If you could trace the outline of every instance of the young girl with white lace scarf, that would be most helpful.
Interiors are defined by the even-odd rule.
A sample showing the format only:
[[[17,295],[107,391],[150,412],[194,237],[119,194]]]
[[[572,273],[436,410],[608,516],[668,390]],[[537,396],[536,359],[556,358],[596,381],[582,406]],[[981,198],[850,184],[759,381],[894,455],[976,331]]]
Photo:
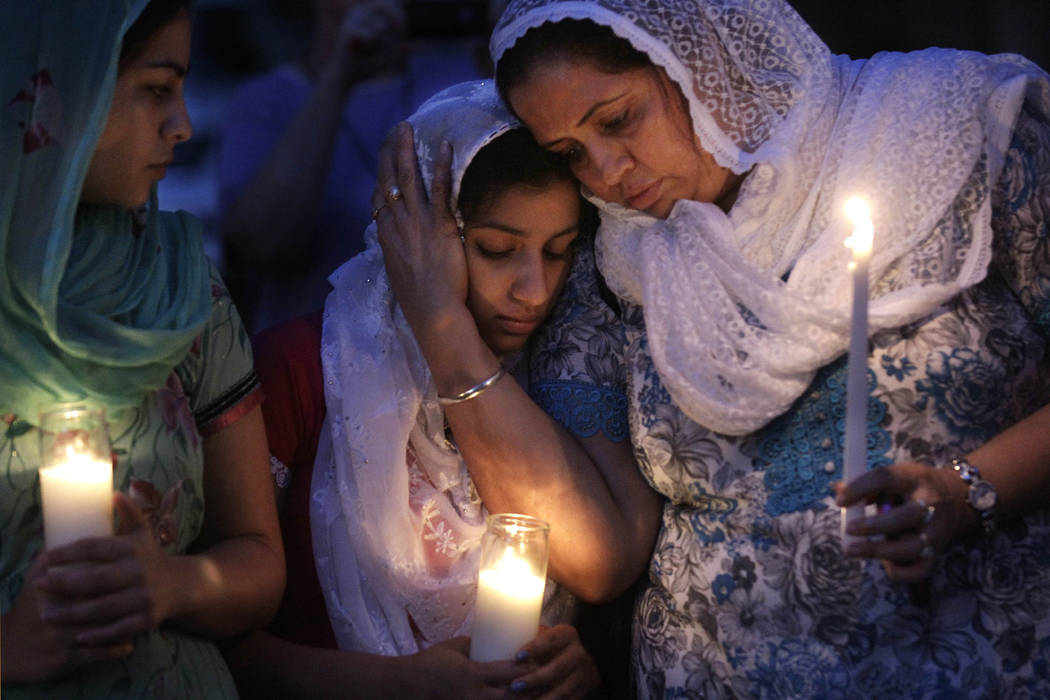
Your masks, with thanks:
[[[320,369],[305,371],[324,385],[324,418],[308,493],[312,551],[332,633],[305,634],[299,625],[303,607],[280,612],[272,634],[258,636],[237,650],[232,664],[254,691],[271,687],[316,698],[352,687],[363,697],[502,697],[509,688],[522,697],[579,697],[593,686],[597,675],[573,628],[561,623],[541,632],[514,661],[470,663],[465,655],[471,627],[481,531],[486,513],[501,511],[469,476],[477,452],[469,447],[478,437],[455,420],[456,413],[475,404],[492,409],[491,398],[528,405],[545,432],[531,432],[531,424],[514,424],[510,413],[498,415],[501,443],[511,447],[560,434],[566,445],[575,438],[551,420],[525,392],[552,388],[529,366],[549,352],[526,343],[548,315],[581,314],[583,306],[555,307],[570,268],[593,283],[593,256],[576,239],[591,237],[581,220],[581,200],[568,168],[541,149],[503,107],[491,81],[457,85],[432,97],[412,118],[405,163],[414,176],[376,198],[375,225],[368,229],[369,248],[331,275],[333,290],[326,301],[319,342]],[[407,275],[422,281],[446,264],[463,268],[464,328],[447,328],[438,342],[453,352],[470,353],[476,340],[494,360],[492,367],[479,363],[469,386],[444,385],[424,352],[431,339],[417,336],[409,307],[392,293]],[[285,419],[266,409],[272,444],[291,459],[299,450],[284,448],[283,425],[296,422],[294,405],[311,402],[306,382],[286,382],[281,376],[300,353],[292,346],[273,362],[258,361],[267,395],[291,407]],[[572,621],[573,601],[552,566],[544,610],[545,624]],[[588,434],[626,451],[623,396],[604,417],[608,424]],[[293,464],[286,511],[302,513],[301,464]],[[647,489],[626,455],[623,481],[657,508],[655,495]],[[280,327],[256,343],[259,350],[288,343]],[[573,386],[601,397],[615,394],[598,380]],[[289,593],[300,587],[298,567],[289,563]],[[585,361],[588,355],[558,355],[570,367]],[[280,383],[296,387],[288,397],[280,393]],[[574,536],[552,528],[552,539]],[[544,516],[526,505],[521,512]]]

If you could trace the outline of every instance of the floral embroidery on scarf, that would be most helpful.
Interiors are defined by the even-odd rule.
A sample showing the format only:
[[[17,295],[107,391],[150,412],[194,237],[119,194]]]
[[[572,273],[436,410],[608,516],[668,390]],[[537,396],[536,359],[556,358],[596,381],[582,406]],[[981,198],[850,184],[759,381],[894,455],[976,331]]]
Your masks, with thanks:
[[[153,484],[148,481],[131,478],[128,494],[133,503],[142,510],[148,521],[156,541],[163,546],[173,544],[176,540],[178,532],[178,524],[176,513],[180,492],[183,486],[183,480],[178,481],[162,496]]]
[[[29,154],[39,149],[58,142],[57,137],[62,125],[61,101],[48,70],[43,69],[31,75],[25,87],[13,96],[7,103],[9,111],[23,130],[23,152]]]

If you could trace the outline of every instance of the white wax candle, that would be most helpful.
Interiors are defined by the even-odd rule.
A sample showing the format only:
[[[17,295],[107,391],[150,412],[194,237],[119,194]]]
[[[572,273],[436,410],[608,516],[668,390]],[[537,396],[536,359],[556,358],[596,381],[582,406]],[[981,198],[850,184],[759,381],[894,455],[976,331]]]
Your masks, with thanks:
[[[847,483],[866,472],[867,394],[867,382],[868,288],[868,267],[873,241],[873,228],[867,203],[863,199],[855,198],[847,202],[847,212],[855,227],[851,237],[845,242],[852,250],[852,261],[850,267],[852,282],[852,303],[850,337],[847,374],[847,390],[844,462],[843,478]],[[846,524],[864,515],[864,505],[857,505],[842,510],[842,537],[844,546],[857,538],[845,534]]]
[[[39,469],[46,546],[49,550],[85,537],[113,535],[113,485],[112,462],[101,461],[85,455],[71,454],[67,461]]]
[[[470,651],[470,659],[477,661],[510,660],[522,645],[536,636],[538,631],[545,583],[545,579],[534,574],[528,563],[516,558],[509,550],[492,568],[482,569],[479,573],[479,578]]]

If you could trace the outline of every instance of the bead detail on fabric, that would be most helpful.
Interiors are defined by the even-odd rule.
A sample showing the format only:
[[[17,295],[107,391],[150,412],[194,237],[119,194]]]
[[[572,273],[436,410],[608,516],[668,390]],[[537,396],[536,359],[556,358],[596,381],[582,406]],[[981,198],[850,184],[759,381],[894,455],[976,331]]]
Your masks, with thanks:
[[[842,478],[842,465],[845,407],[845,384],[846,362],[844,358],[820,371],[810,388],[797,403],[794,410],[775,420],[759,434],[760,456],[758,466],[766,465],[764,482],[769,491],[764,510],[771,516],[818,507],[830,492],[830,483]],[[870,468],[889,465],[893,461],[886,456],[891,446],[891,434],[881,426],[887,410],[886,404],[869,394],[875,387],[875,373],[868,369],[867,462]]]
[[[600,432],[613,442],[620,442],[628,438],[627,413],[627,400],[624,394],[610,388],[568,381],[553,381],[530,387],[530,394],[539,406],[576,437],[591,437]]]

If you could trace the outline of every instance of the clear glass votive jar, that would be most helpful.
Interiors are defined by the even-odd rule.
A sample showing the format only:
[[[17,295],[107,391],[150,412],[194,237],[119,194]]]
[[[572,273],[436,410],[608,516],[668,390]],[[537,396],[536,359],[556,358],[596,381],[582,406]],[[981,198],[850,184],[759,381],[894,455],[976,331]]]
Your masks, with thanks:
[[[99,405],[81,402],[50,405],[41,410],[39,424],[40,448],[40,464],[39,471],[46,549],[52,549],[86,537],[113,535],[113,474],[111,448],[104,408]]]
[[[550,526],[546,521],[526,515],[505,513],[488,515],[486,530],[482,538],[477,593],[470,651],[470,659],[477,661],[510,660],[522,645],[536,636],[539,626],[548,563]]]

